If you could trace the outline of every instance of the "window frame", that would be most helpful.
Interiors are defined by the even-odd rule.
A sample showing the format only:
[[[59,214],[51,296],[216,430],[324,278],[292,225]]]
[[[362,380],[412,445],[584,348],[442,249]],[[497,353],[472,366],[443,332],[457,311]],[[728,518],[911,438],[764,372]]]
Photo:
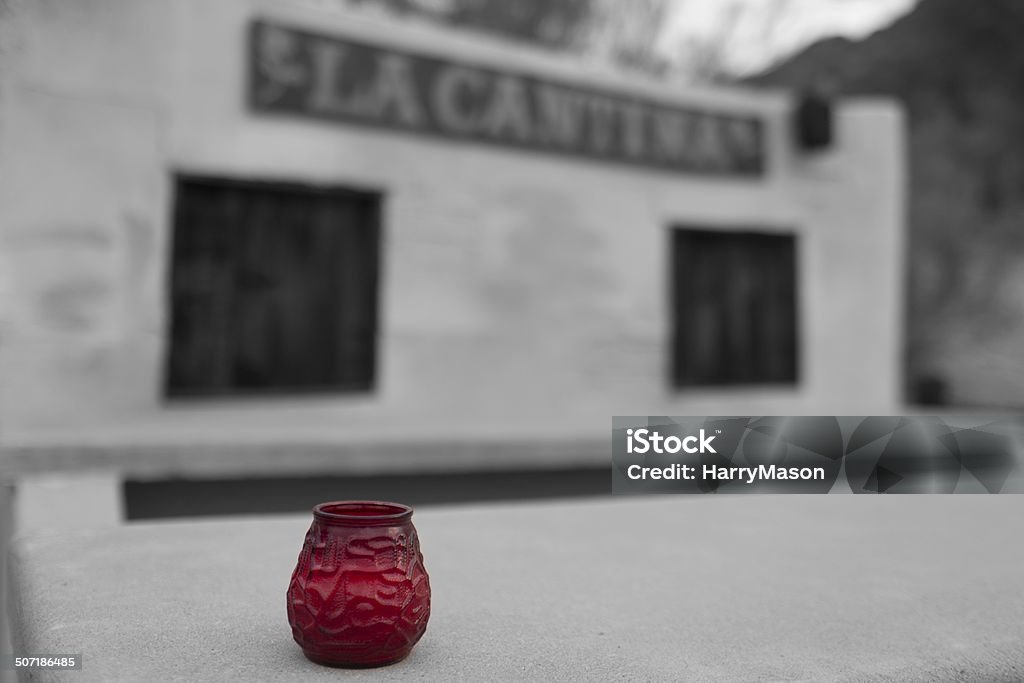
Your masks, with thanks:
[[[666,287],[667,336],[666,381],[671,392],[678,393],[695,390],[766,389],[794,389],[801,386],[804,342],[802,307],[803,303],[802,248],[804,238],[801,232],[792,227],[767,224],[726,224],[679,222],[669,225],[667,230]],[[792,373],[783,378],[768,378],[763,371],[755,378],[733,378],[693,380],[685,377],[683,369],[683,354],[681,332],[685,329],[679,298],[682,292],[679,246],[680,236],[687,233],[702,233],[708,236],[737,240],[748,238],[789,242],[792,265]]]
[[[165,250],[164,296],[165,318],[161,372],[161,398],[166,403],[226,402],[265,398],[311,398],[324,397],[353,398],[375,394],[379,380],[381,315],[383,300],[382,284],[385,240],[384,228],[387,194],[383,189],[350,183],[325,183],[263,177],[256,178],[179,170],[171,173],[167,246]],[[218,188],[288,194],[294,196],[349,198],[355,201],[367,201],[372,203],[371,220],[368,228],[373,234],[371,274],[367,281],[369,292],[370,345],[366,382],[334,382],[311,385],[290,385],[282,383],[264,387],[185,387],[172,385],[172,368],[174,349],[174,313],[176,290],[176,249],[180,238],[178,227],[183,206],[181,199],[184,184]]]

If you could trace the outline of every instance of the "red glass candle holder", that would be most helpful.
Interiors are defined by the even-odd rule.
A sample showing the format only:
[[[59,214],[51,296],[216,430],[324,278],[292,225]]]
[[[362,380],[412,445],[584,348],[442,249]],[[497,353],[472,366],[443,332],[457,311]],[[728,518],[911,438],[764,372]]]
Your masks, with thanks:
[[[287,591],[287,613],[293,636],[307,657],[315,662],[332,666],[367,667],[391,664],[406,657],[425,632],[430,612],[430,587],[419,546],[417,533],[412,523],[413,508],[395,503],[371,501],[324,502],[313,509],[313,523],[308,531]]]

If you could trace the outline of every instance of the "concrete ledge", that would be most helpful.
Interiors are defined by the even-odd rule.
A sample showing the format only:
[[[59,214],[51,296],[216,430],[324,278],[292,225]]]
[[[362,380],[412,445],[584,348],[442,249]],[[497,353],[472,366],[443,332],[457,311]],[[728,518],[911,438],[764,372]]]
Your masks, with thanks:
[[[13,530],[13,513],[12,486],[0,481],[0,653],[7,653],[12,652],[8,623],[8,599],[6,549],[6,539],[10,537]],[[0,683],[7,683],[14,680],[13,672],[0,671]]]
[[[409,435],[401,437],[367,437],[275,440],[249,439],[243,433],[230,440],[175,439],[163,441],[97,437],[74,440],[40,440],[0,446],[0,480],[47,472],[115,472],[124,477],[139,480],[186,477],[358,474],[370,474],[560,468],[576,466],[598,466],[610,463],[610,438],[546,437],[468,437],[459,439]]]
[[[407,660],[382,670],[341,671],[310,664],[291,640],[285,615],[284,592],[310,518],[304,515],[233,521],[149,524],[21,538],[15,545],[11,570],[16,646],[23,651],[84,654],[84,669],[55,674],[53,681],[356,680],[703,680],[995,681],[1024,679],[1024,548],[1024,498],[1017,496],[679,496],[566,503],[487,505],[417,511],[415,517],[433,590],[432,616],[426,635]]]

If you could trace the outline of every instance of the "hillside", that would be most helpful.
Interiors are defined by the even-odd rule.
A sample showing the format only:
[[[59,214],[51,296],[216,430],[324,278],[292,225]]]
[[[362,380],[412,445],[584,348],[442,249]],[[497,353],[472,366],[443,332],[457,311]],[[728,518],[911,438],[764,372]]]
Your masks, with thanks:
[[[749,81],[754,84],[787,87],[826,85],[845,95],[880,94],[899,98],[907,108],[909,124],[910,200],[910,283],[908,331],[908,375],[911,385],[932,377],[944,382],[949,403],[994,406],[1024,406],[1024,46],[1019,37],[1024,31],[1024,2],[1013,0],[924,0],[909,14],[860,42],[838,39],[822,41]]]

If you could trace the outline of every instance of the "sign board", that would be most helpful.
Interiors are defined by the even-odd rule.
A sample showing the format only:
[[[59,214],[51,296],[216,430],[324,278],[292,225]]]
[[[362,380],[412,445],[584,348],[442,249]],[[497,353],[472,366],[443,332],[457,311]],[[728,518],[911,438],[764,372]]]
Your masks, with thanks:
[[[720,112],[683,107],[669,101],[568,83],[524,73],[494,69],[316,33],[259,20],[251,25],[248,93],[250,108],[259,113],[292,115],[345,124],[362,125],[506,147],[690,173],[755,177],[764,174],[764,122],[754,114]]]

